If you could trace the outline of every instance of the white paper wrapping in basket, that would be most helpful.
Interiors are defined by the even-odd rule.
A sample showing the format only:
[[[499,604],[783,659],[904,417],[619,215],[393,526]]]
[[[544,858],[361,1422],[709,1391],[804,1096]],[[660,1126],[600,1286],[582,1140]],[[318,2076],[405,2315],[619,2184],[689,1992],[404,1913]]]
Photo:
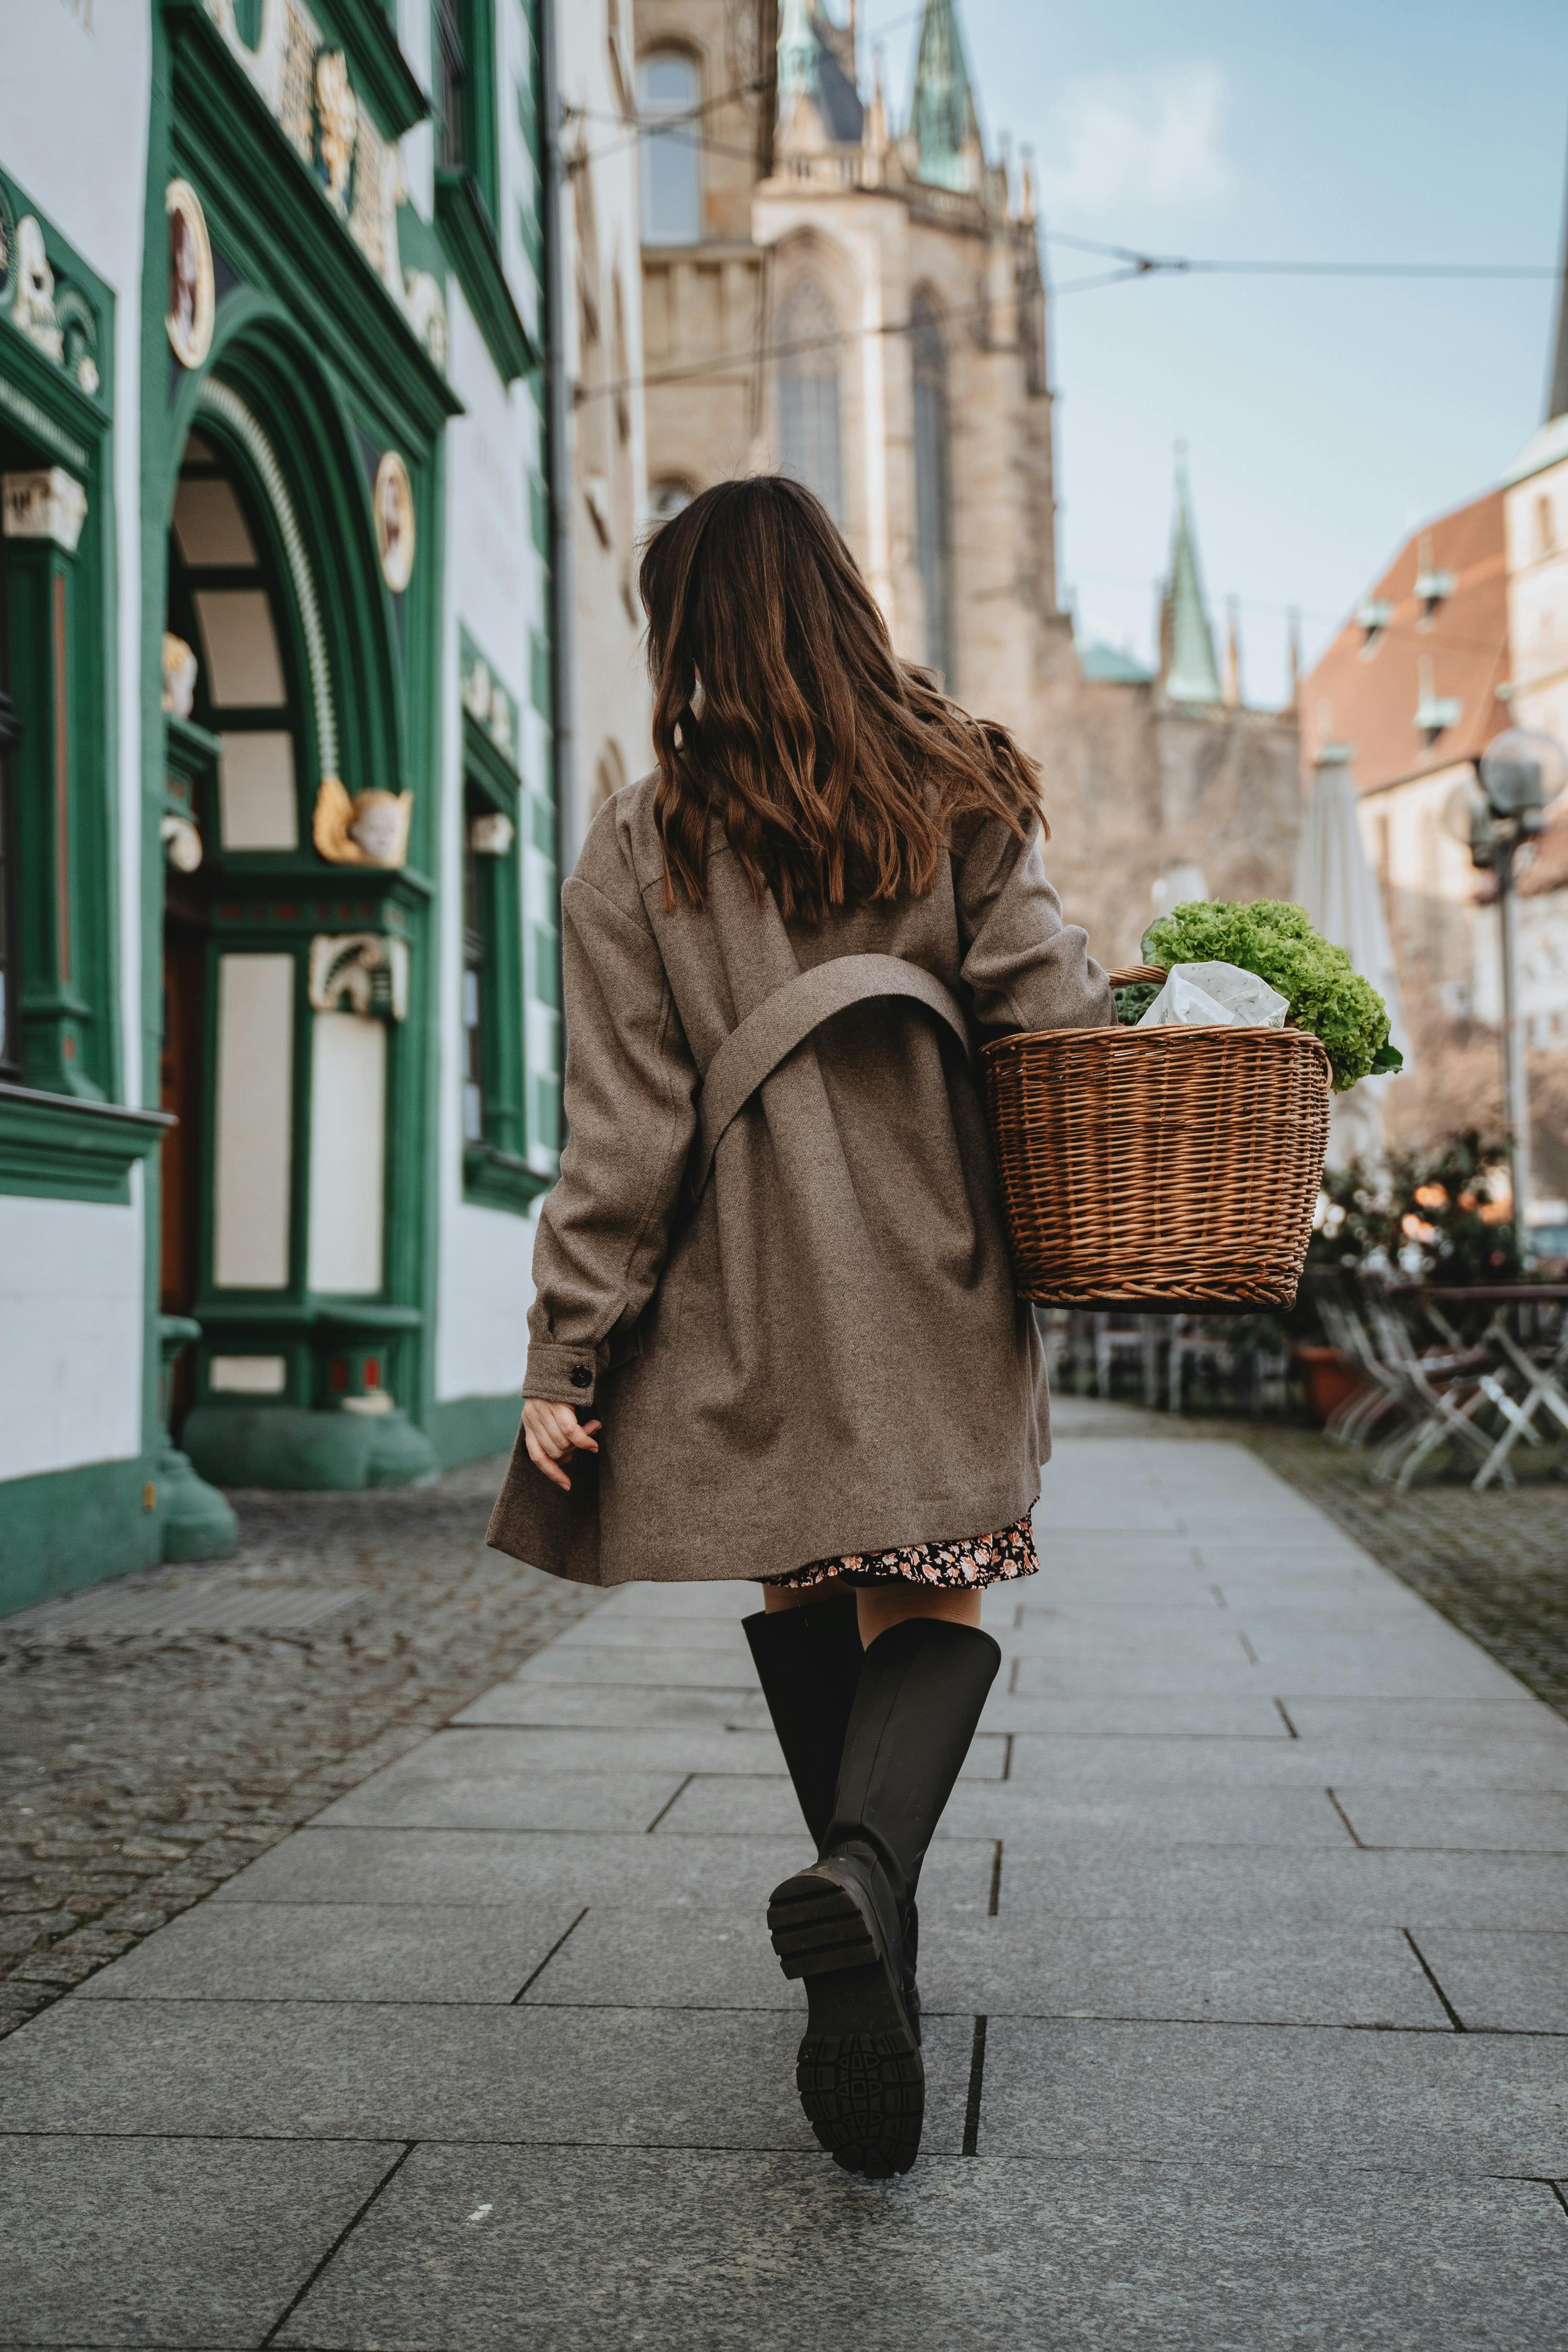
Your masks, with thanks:
[[[1210,961],[1173,965],[1163,988],[1135,1025],[1141,1028],[1168,1025],[1225,1025],[1284,1027],[1289,1002],[1255,973],[1224,961]]]

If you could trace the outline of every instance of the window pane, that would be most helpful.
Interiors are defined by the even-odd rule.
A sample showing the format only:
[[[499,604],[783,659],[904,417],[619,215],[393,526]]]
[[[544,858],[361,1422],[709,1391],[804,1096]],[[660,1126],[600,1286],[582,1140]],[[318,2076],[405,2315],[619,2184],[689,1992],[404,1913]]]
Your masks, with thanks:
[[[841,527],[843,519],[839,381],[835,321],[828,304],[816,287],[801,286],[782,309],[777,334],[781,349],[778,377],[780,469],[813,490]]]
[[[237,850],[292,849],[298,846],[298,818],[292,737],[285,731],[224,733],[218,782],[224,847]]]
[[[643,242],[651,245],[697,243],[701,234],[700,125],[694,122],[645,132],[642,139]],[[695,65],[684,57],[665,53],[645,58],[639,71],[639,113],[646,123],[659,117],[689,115],[700,104],[700,78]]]
[[[285,683],[269,599],[265,590],[199,590],[194,598],[205,654],[209,701],[216,708],[274,707],[286,700]]]
[[[941,673],[949,692],[953,690],[951,597],[951,532],[945,349],[937,320],[928,308],[916,302],[912,335],[917,562],[923,588],[926,665]]]
[[[178,487],[173,521],[181,556],[189,566],[254,566],[259,560],[231,484],[222,479],[184,477]]]

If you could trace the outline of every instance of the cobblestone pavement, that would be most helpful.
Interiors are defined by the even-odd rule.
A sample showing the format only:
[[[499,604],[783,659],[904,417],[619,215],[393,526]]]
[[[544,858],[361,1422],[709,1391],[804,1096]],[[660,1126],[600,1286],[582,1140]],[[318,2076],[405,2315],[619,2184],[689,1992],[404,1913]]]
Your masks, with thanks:
[[[393,1759],[595,1603],[596,1597],[487,1551],[482,1535],[503,1467],[499,1458],[465,1466],[429,1487],[340,1495],[241,1494],[241,1551],[231,1562],[145,1571],[114,1587],[116,1596],[198,1590],[238,1596],[357,1590],[351,1608],[304,1632],[236,1631],[165,1636],[61,1632],[40,1620],[0,1620],[0,2033],[4,2033],[214,1888],[334,1798]]]
[[[1270,1422],[1169,1415],[1126,1403],[1068,1398],[1057,1401],[1063,1425],[1086,1433],[1241,1442],[1559,1713],[1568,1717],[1568,1486],[1551,1475],[1478,1494],[1461,1478],[1441,1477],[1401,1495],[1370,1482],[1365,1454],[1331,1445],[1318,1431]]]

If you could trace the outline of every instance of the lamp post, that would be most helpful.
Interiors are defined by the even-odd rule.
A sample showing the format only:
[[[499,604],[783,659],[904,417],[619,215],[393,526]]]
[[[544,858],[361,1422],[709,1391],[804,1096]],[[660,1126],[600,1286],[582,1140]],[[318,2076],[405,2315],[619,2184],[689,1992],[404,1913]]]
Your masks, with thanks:
[[[1468,842],[1473,864],[1495,876],[1499,908],[1506,1131],[1516,1237],[1522,1255],[1527,1246],[1530,1139],[1526,1038],[1521,1016],[1514,862],[1521,845],[1542,829],[1545,810],[1568,782],[1568,759],[1553,737],[1512,727],[1496,738],[1476,763],[1480,793],[1468,797]]]

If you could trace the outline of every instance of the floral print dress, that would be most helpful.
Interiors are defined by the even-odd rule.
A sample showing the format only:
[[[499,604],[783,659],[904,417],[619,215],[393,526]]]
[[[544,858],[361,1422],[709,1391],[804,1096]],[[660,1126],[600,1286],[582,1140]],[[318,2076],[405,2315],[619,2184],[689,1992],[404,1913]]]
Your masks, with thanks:
[[[816,1561],[770,1580],[782,1589],[801,1589],[837,1580],[852,1586],[879,1585],[905,1581],[939,1589],[983,1589],[994,1583],[1037,1573],[1038,1566],[1031,1519],[1027,1515],[1014,1525],[996,1533]]]

